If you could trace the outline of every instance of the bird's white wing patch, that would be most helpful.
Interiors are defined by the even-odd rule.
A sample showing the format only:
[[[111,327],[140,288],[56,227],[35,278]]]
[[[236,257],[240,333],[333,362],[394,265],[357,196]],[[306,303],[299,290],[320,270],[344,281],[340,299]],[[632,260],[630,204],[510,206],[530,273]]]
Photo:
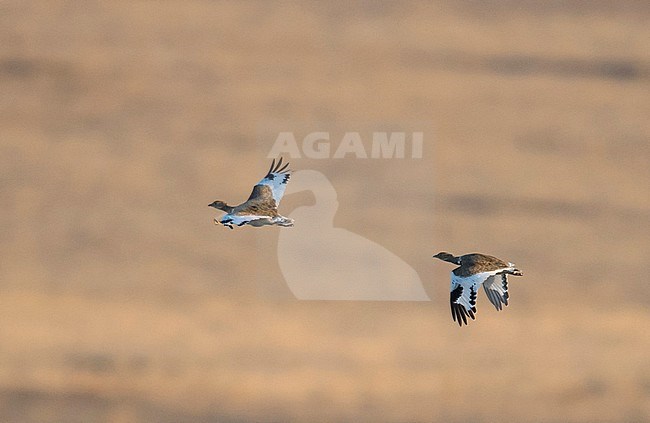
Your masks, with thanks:
[[[274,159],[268,173],[257,185],[263,185],[268,186],[271,190],[272,196],[277,206],[278,206],[284,194],[288,182],[290,178],[290,170],[288,170],[289,162],[282,166],[282,159],[281,157],[276,166],[275,159]]]
[[[451,272],[450,301],[452,317],[460,326],[467,323],[468,316],[473,320],[475,319],[477,295],[479,286],[491,275],[487,273],[480,273],[465,277],[458,276]]]
[[[487,278],[483,285],[487,296],[490,301],[495,307],[498,310],[502,310],[503,305],[507,306],[509,296],[508,291],[507,278],[505,273],[498,275],[493,275]]]
[[[459,325],[467,324],[467,317],[475,319],[477,292],[479,283],[477,278],[473,276],[465,277],[456,276],[452,271],[451,275],[450,298],[451,311],[453,320],[458,322]]]

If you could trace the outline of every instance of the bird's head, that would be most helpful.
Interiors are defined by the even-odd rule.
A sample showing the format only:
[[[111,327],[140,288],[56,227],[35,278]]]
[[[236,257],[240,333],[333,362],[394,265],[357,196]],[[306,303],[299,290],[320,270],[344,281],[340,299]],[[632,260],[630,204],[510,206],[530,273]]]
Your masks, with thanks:
[[[459,264],[459,259],[453,255],[449,253],[445,252],[440,252],[433,256],[433,257],[441,260],[457,264]]]
[[[208,207],[213,207],[213,208],[221,210],[226,211],[229,206],[224,202],[219,200],[217,200],[208,205],[210,206]]]

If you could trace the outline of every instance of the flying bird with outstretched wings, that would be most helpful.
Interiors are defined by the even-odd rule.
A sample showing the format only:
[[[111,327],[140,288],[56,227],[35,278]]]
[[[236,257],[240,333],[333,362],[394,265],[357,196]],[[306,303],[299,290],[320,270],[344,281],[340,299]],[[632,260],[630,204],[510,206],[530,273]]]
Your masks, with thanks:
[[[509,297],[507,279],[507,275],[523,276],[522,272],[512,263],[503,261],[492,256],[476,253],[468,254],[457,257],[447,252],[440,252],[432,257],[458,265],[451,273],[450,300],[452,317],[460,326],[467,325],[467,316],[475,320],[477,293],[482,284],[488,298],[497,310],[502,310],[503,306],[507,306]]]
[[[290,177],[289,162],[282,166],[282,158],[276,163],[274,159],[266,176],[254,186],[249,198],[242,204],[235,206],[230,206],[219,200],[212,202],[209,206],[225,212],[221,219],[215,218],[214,222],[232,229],[236,226],[250,225],[256,227],[268,225],[293,226],[294,220],[279,214],[277,209],[283,196]]]

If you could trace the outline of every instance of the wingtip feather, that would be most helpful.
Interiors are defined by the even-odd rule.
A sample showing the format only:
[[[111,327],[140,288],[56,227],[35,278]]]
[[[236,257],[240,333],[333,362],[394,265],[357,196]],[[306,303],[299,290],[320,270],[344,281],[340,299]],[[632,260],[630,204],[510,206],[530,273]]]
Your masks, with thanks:
[[[276,159],[273,159],[272,163],[267,175],[269,174],[278,173],[284,173],[288,167],[290,163],[288,162],[284,163],[284,167],[283,164],[283,157],[280,157],[276,164]]]
[[[289,162],[287,162],[283,167],[277,170],[276,171],[276,172],[281,173],[285,172],[289,165]]]

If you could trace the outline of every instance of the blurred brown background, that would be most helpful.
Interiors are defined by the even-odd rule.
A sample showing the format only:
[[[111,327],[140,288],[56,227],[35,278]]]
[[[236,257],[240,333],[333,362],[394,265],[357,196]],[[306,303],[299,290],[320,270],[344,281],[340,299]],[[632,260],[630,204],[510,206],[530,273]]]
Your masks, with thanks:
[[[0,420],[21,422],[242,421],[423,421],[650,422],[650,243],[650,3],[643,1],[487,1],[425,3],[368,2],[52,1],[7,1],[0,3],[0,391]],[[261,124],[274,120],[299,123],[326,122],[345,128],[347,122],[433,122],[436,137],[426,139],[435,161],[435,172],[397,199],[364,203],[367,220],[344,214],[335,223],[389,246],[391,230],[418,241],[423,257],[403,257],[418,271],[432,300],[424,303],[304,302],[260,297],[259,266],[269,266],[269,283],[282,284],[274,257],[256,250],[260,236],[272,246],[280,228],[229,230],[214,226],[207,204],[214,199],[243,200],[267,164],[255,139]],[[462,329],[452,323],[448,306],[449,266],[429,259],[437,250],[490,253],[518,263],[526,275],[511,282],[511,306],[497,314],[480,292],[478,319]],[[429,217],[429,226],[382,229],[382,217],[405,205],[412,216]],[[352,200],[368,179],[350,178],[347,192],[339,192],[342,207],[357,207]],[[418,195],[433,190],[433,201],[417,201]]]

